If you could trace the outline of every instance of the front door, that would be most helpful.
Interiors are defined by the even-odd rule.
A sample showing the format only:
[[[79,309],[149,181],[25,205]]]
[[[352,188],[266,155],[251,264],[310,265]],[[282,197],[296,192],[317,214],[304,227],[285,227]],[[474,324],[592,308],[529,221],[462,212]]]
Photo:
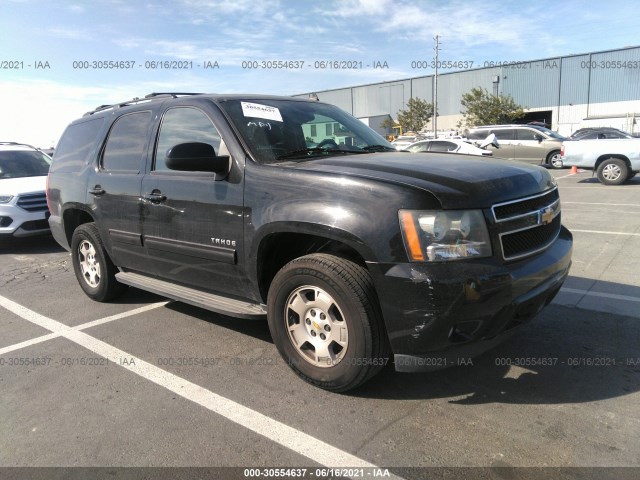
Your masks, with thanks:
[[[544,138],[542,134],[531,129],[523,128],[517,128],[516,133],[515,150],[514,148],[515,159],[526,162],[536,164],[540,164],[545,154],[545,149],[542,143],[543,138]]]
[[[230,157],[231,172],[226,176],[207,172],[185,172],[170,170],[165,163],[167,151],[177,144],[192,142],[210,143],[217,155],[228,155],[226,146],[212,120],[203,110],[193,107],[172,107],[165,112],[160,125],[152,168],[142,181],[142,214],[144,242],[155,274],[162,279],[210,291],[242,295],[238,260],[242,258],[243,220],[243,178],[241,173],[233,170],[239,168]]]

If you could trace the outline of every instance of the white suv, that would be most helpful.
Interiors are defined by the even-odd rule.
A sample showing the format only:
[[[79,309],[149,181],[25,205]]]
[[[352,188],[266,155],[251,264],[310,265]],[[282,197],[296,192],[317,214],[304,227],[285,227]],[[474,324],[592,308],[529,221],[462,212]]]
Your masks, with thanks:
[[[49,233],[48,218],[49,214],[46,197],[46,180],[51,160],[48,156],[39,150],[28,145],[11,142],[0,142],[0,240],[10,237],[24,237]]]

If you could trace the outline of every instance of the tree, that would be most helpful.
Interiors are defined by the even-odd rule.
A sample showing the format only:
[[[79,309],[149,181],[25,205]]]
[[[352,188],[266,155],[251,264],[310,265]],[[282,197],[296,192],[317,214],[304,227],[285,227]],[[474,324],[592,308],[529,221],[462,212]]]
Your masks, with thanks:
[[[393,127],[396,126],[397,122],[395,121],[390,117],[381,122],[380,127],[381,127],[390,131],[393,131]]]
[[[407,131],[420,131],[433,115],[433,104],[429,103],[424,100],[417,98],[412,98],[408,101],[406,110],[399,110],[397,118],[399,124]]]
[[[461,102],[462,106],[467,110],[463,112],[463,118],[458,124],[459,127],[465,126],[488,125],[510,123],[524,115],[524,107],[517,104],[510,95],[507,96],[490,94],[487,90],[476,86],[467,93],[463,94]]]

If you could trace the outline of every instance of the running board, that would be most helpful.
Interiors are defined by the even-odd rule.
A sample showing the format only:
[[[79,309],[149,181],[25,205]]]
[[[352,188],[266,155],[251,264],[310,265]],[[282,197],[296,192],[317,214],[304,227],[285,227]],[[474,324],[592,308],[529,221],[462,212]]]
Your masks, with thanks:
[[[218,313],[234,317],[249,319],[265,319],[267,314],[266,305],[246,302],[204,292],[191,288],[156,279],[147,276],[129,272],[120,272],[115,275],[118,282],[176,300]]]

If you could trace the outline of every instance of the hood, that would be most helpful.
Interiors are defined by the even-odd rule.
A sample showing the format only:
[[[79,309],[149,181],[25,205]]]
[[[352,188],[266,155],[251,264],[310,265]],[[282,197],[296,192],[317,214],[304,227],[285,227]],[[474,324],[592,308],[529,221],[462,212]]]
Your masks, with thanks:
[[[487,208],[496,203],[537,194],[555,186],[554,178],[544,168],[514,161],[456,154],[423,153],[417,154],[397,152],[399,153],[377,153],[321,158],[286,165],[291,168],[368,178],[407,185],[427,191],[434,195],[445,209],[480,208]]]
[[[47,176],[42,176],[24,177],[0,179],[0,195],[12,195],[14,196],[22,194],[36,193],[45,192],[46,188],[46,182]]]

